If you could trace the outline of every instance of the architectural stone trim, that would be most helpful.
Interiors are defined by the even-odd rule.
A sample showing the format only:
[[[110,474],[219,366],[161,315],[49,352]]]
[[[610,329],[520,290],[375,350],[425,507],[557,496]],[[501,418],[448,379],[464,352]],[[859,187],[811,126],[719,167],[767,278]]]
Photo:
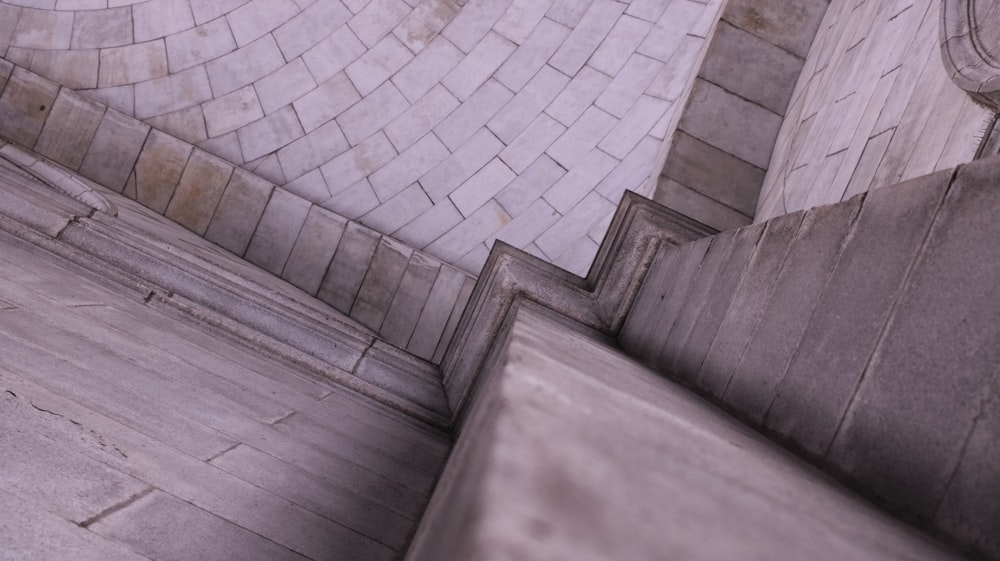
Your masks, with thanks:
[[[1000,8],[993,2],[986,3],[969,0],[943,0],[941,16],[940,33],[942,60],[948,74],[954,82],[977,101],[993,109],[1000,107],[1000,25]]]

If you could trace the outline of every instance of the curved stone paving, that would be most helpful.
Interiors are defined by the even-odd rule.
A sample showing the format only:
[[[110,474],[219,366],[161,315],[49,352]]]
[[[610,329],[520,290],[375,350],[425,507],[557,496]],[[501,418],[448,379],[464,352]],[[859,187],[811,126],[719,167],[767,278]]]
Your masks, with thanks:
[[[650,194],[677,106],[720,6],[720,0],[571,0],[163,0],[4,0],[0,5],[0,51],[10,60],[241,166],[309,200],[472,272],[479,270],[494,239],[500,239],[580,274],[586,272],[624,189]]]

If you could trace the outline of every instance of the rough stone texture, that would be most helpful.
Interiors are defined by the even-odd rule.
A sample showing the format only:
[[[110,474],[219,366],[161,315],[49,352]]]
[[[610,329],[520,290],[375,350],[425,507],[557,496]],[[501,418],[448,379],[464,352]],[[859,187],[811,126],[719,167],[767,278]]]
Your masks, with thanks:
[[[488,372],[491,379],[466,423],[407,557],[408,561],[428,561],[448,558],[573,559],[662,559],[666,550],[691,561],[740,557],[882,559],[886,558],[953,559],[959,558],[866,503],[702,401],[627,358],[601,338],[545,311],[525,306],[518,311],[509,335],[497,343],[497,356]]]
[[[164,213],[168,217],[198,234],[205,234],[220,199],[233,173],[233,166],[220,159],[199,150],[194,150],[189,159]]]
[[[136,200],[156,212],[164,212],[168,205],[184,170],[193,149],[190,145],[154,129],[149,133],[146,143],[136,161],[134,175]]]
[[[871,192],[866,198],[850,240],[847,244],[813,313],[813,317],[777,389],[777,395],[768,412],[765,424],[780,435],[793,441],[814,456],[822,456],[828,448],[864,371],[898,293],[927,235],[932,218],[937,211],[951,179],[951,171],[944,171],[888,189]],[[815,376],[820,371],[830,373],[825,376]],[[900,198],[906,198],[907,204],[900,204]]]
[[[27,147],[32,147],[37,140],[47,117],[51,111],[60,87],[50,81],[16,66],[12,71],[0,98],[0,124],[3,137]]]
[[[781,272],[777,278],[769,300],[738,364],[722,399],[746,418],[758,423],[762,420],[774,396],[783,374],[809,323],[814,309],[836,263],[861,205],[861,199],[855,199],[847,203],[806,213],[790,248]]]

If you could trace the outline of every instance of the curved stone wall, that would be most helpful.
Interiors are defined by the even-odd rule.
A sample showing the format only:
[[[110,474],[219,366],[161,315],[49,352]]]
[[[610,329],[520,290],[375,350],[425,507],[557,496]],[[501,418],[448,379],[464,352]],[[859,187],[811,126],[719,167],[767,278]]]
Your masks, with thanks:
[[[650,193],[677,103],[692,75],[722,0],[559,0],[146,0],[4,0],[0,5],[0,51],[8,59],[245,168],[313,202],[472,272],[482,267],[493,240],[500,239],[580,274],[585,274],[624,189]]]
[[[782,126],[757,207],[756,221],[763,221],[782,214],[847,199],[860,193],[973,160],[993,112],[979,105],[950,80],[941,58],[941,2],[930,0],[867,1],[833,0],[812,46]]]

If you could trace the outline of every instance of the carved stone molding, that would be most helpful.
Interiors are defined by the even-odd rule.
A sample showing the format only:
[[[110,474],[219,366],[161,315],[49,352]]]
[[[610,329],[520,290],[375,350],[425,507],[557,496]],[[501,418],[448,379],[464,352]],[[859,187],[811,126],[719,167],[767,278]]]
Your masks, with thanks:
[[[943,0],[940,27],[942,58],[948,74],[957,85],[966,91],[976,100],[994,109],[1000,108],[1000,5],[994,0]]]

